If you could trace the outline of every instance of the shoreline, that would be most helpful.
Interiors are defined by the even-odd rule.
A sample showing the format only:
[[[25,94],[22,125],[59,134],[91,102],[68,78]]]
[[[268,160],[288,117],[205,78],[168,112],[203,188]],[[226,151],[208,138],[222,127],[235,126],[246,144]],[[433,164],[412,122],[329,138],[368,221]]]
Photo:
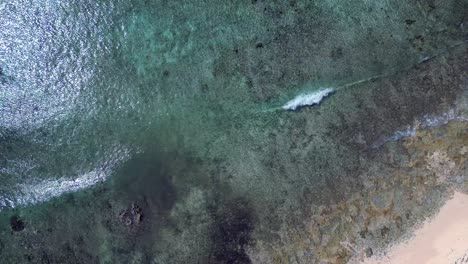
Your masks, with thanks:
[[[455,190],[454,195],[441,207],[439,212],[433,217],[424,221],[422,225],[415,230],[410,238],[392,246],[382,253],[373,256],[360,262],[357,261],[352,263],[373,264],[397,264],[410,263],[431,264],[454,263],[452,264],[465,263],[462,261],[468,261],[468,195]]]

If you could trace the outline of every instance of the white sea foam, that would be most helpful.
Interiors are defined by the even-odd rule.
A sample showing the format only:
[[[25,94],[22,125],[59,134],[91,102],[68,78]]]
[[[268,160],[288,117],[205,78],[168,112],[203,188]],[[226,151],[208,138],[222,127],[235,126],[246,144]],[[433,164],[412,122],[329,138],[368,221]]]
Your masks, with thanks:
[[[106,156],[108,160],[101,162],[95,168],[83,173],[78,176],[73,178],[69,177],[62,177],[58,179],[50,179],[24,184],[20,184],[12,188],[14,194],[0,196],[0,211],[5,208],[10,208],[43,202],[66,193],[78,191],[87,188],[91,187],[100,182],[104,181],[114,170],[117,166],[129,158],[130,154],[129,150],[125,148],[117,148],[112,151],[112,154]]]
[[[419,128],[429,128],[444,125],[453,120],[460,121],[468,121],[468,117],[463,112],[457,113],[456,109],[452,109],[448,111],[439,115],[433,115],[427,114],[416,120],[413,124],[401,129],[396,131],[390,136],[373,144],[372,147],[375,148],[379,147],[389,141],[395,141],[405,137],[408,137],[416,135],[416,130]]]
[[[307,93],[304,93],[297,96],[282,106],[282,109],[287,110],[295,110],[300,107],[303,106],[311,106],[320,103],[324,97],[326,97],[335,91],[335,89],[333,88],[321,88],[321,89]]]

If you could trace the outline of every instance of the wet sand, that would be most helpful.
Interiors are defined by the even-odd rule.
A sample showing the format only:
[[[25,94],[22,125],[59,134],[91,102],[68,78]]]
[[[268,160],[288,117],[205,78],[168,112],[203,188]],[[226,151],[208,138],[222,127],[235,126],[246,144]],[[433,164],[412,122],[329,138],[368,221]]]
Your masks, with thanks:
[[[389,249],[384,256],[375,255],[361,263],[368,264],[404,264],[408,263],[429,264],[453,264],[468,263],[468,195],[459,192],[455,192],[454,197],[448,200],[435,217],[427,220],[420,228],[415,231],[413,236],[408,240],[394,246]]]

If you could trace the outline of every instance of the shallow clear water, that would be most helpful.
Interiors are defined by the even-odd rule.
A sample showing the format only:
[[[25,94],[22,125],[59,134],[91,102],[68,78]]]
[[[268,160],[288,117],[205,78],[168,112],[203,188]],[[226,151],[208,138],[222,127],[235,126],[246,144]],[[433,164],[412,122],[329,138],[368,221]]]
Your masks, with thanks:
[[[410,48],[414,43],[405,39],[412,35],[404,21],[408,15],[418,16],[418,22],[410,27],[423,27],[430,31],[445,25],[435,22],[428,25],[421,21],[418,8],[393,9],[388,6],[357,4],[349,7],[326,3],[320,5],[299,2],[293,7],[263,3],[252,5],[239,1],[228,5],[208,2],[152,3],[120,1],[103,2],[85,1],[66,3],[55,1],[15,1],[1,4],[0,54],[2,74],[1,92],[2,178],[2,205],[21,203],[18,199],[28,199],[29,191],[17,185],[39,184],[44,180],[73,179],[95,171],[107,176],[113,167],[133,153],[141,151],[156,138],[166,142],[167,133],[185,138],[180,147],[199,152],[210,151],[205,145],[229,131],[241,137],[248,131],[230,129],[251,122],[268,122],[268,117],[257,117],[244,112],[254,112],[263,105],[284,102],[287,96],[299,91],[306,85],[312,86],[341,84],[407,67],[457,41],[449,39],[424,45],[414,50]],[[219,124],[220,120],[226,120],[226,128]],[[438,32],[425,38],[436,39]],[[404,23],[391,23],[399,19]],[[14,192],[23,192],[20,197]],[[177,143],[161,142],[169,145]]]

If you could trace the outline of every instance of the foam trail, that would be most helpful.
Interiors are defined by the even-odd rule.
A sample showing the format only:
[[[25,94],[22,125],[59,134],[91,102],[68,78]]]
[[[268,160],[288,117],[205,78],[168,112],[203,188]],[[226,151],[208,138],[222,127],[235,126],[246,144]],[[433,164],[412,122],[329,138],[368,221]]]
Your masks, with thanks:
[[[114,150],[112,155],[107,155],[110,159],[99,164],[95,168],[81,174],[77,177],[71,178],[49,179],[32,183],[18,185],[14,188],[14,195],[6,195],[0,196],[0,211],[7,208],[11,208],[44,202],[54,197],[56,197],[66,193],[74,192],[91,187],[104,180],[113,172],[116,167],[130,157],[130,151],[126,148],[122,149]]]
[[[456,113],[456,109],[452,109],[448,111],[439,115],[431,115],[427,114],[416,120],[413,125],[409,125],[406,127],[395,132],[390,136],[379,140],[372,145],[372,148],[377,148],[381,146],[390,141],[396,141],[402,138],[416,135],[416,130],[419,128],[429,128],[444,125],[453,120],[456,121],[468,121],[468,117],[462,113]]]
[[[426,62],[436,58],[443,55],[451,50],[460,46],[464,45],[468,40],[464,40],[466,41],[457,43],[430,56],[426,56],[419,60],[418,63],[386,73],[377,75],[362,79],[349,83],[344,84],[335,88],[321,88],[320,90],[308,93],[297,95],[293,100],[289,101],[284,105],[280,107],[275,107],[264,110],[260,112],[266,113],[275,112],[279,110],[293,110],[293,111],[302,106],[309,106],[319,104],[323,98],[327,96],[331,93],[339,90],[348,88],[372,81],[378,80],[378,79],[392,76],[398,73],[407,71],[415,66]]]
[[[322,88],[317,91],[310,92],[308,93],[304,93],[297,96],[293,99],[289,101],[281,107],[282,109],[287,110],[293,110],[293,111],[302,106],[310,106],[315,105],[320,103],[324,97],[326,97],[335,91],[335,89],[333,88]]]

